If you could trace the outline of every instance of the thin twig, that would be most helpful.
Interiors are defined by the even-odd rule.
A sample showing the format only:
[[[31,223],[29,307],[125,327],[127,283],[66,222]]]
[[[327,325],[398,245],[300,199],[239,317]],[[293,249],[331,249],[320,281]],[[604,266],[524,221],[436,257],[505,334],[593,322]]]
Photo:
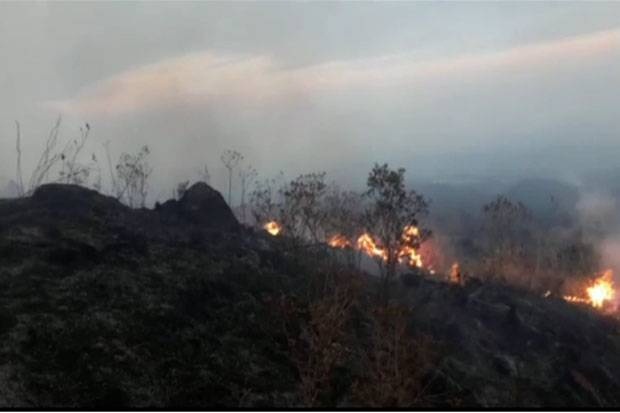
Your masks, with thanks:
[[[21,135],[20,124],[18,121],[15,121],[16,125],[16,142],[17,160],[16,175],[18,190],[18,196],[23,198],[24,194],[24,189],[22,168],[21,164],[22,160],[21,139]]]

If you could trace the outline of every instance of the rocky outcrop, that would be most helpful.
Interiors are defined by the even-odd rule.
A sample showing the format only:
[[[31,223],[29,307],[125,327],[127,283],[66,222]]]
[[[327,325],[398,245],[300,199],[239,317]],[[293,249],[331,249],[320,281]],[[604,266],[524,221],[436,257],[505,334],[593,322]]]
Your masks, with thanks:
[[[171,407],[195,409],[240,406],[238,389],[253,388],[252,401],[269,406],[285,405],[295,387],[295,374],[283,354],[286,343],[273,339],[282,334],[276,311],[261,301],[262,294],[288,289],[286,278],[271,268],[259,267],[260,256],[246,246],[239,225],[220,195],[205,184],[194,185],[183,198],[156,209],[131,209],[115,199],[78,186],[53,184],[40,187],[31,197],[0,201],[0,339],[0,408],[156,408]]]
[[[199,182],[190,187],[183,195],[180,200],[170,200],[156,209],[161,217],[162,221],[172,225],[180,224],[186,224],[190,225],[194,228],[210,228],[230,230],[235,230],[239,229],[239,224],[233,213],[219,192],[215,190],[205,183]]]
[[[75,185],[57,184],[47,184],[38,188],[31,197],[0,200],[0,228],[8,226],[22,226],[43,228],[60,227],[88,226],[94,236],[119,233],[138,235],[143,238],[165,240],[187,240],[200,234],[205,234],[215,231],[237,232],[241,227],[220,193],[204,183],[198,183],[189,188],[180,200],[171,200],[153,209],[142,208],[133,210],[112,197],[102,195],[96,191]]]

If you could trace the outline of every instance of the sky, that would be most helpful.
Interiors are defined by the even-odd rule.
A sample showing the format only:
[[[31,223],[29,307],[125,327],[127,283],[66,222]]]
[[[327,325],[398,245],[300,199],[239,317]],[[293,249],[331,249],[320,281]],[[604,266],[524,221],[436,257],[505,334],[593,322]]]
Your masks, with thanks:
[[[147,144],[151,149],[152,199],[165,199],[179,181],[198,178],[198,168],[207,164],[215,187],[225,188],[220,154],[227,149],[239,150],[264,179],[282,170],[289,178],[305,172],[323,170],[342,183],[362,186],[373,161],[406,167],[410,180],[456,181],[486,177],[552,176],[573,182],[589,170],[614,167],[620,154],[620,2],[413,2],[43,2],[0,2],[0,185],[15,176],[15,120],[21,123],[25,176],[40,154],[48,132],[57,116],[62,116],[61,139],[78,137],[80,125],[87,121],[92,129],[88,150],[102,158],[102,145],[108,141],[114,158]]]

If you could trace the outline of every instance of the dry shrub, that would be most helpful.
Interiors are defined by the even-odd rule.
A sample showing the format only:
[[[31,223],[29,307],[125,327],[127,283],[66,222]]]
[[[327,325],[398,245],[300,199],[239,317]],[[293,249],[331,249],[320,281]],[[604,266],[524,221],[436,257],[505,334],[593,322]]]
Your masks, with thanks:
[[[330,403],[327,399],[331,397],[335,371],[346,363],[353,352],[348,325],[353,315],[353,310],[357,305],[361,296],[362,283],[359,278],[343,272],[322,273],[313,279],[312,296],[305,302],[291,297],[281,297],[278,304],[278,312],[284,316],[283,321],[292,360],[299,374],[299,394],[302,404],[309,407]]]
[[[381,407],[404,407],[423,406],[427,401],[425,397],[428,385],[425,379],[436,358],[430,338],[424,337],[413,337],[408,330],[409,310],[399,305],[391,305],[377,307],[371,312],[374,326],[371,338],[371,342],[363,356],[366,374],[363,378],[355,382],[353,386],[353,402],[357,405],[374,408]]]
[[[352,350],[348,342],[346,325],[350,321],[353,309],[360,297],[361,285],[359,278],[355,278],[343,273],[334,273],[323,280],[323,292],[319,292],[316,299],[308,304],[308,323],[298,339],[291,340],[294,360],[300,375],[300,394],[306,406],[315,406],[319,401],[322,392],[330,389],[334,370],[345,363]]]
[[[403,407],[420,406],[431,403],[428,378],[437,358],[431,340],[426,337],[414,337],[408,327],[411,316],[406,307],[394,304],[384,305],[382,301],[374,301],[366,283],[358,274],[345,271],[327,270],[312,280],[311,295],[303,301],[289,297],[281,297],[278,310],[283,317],[291,358],[299,374],[298,392],[301,403],[306,407],[333,406],[343,403],[366,407]]]

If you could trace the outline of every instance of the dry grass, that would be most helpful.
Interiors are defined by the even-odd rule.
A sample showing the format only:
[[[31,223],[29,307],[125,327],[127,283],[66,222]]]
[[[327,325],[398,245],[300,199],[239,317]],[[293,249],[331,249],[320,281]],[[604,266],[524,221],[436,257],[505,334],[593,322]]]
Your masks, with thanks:
[[[409,311],[400,305],[388,305],[374,308],[372,314],[374,327],[370,345],[364,355],[364,363],[367,367],[365,377],[353,384],[353,400],[356,405],[373,408],[384,407],[411,407],[424,405],[427,387],[424,378],[435,360],[436,355],[432,348],[432,342],[426,337],[413,337],[408,330]]]

